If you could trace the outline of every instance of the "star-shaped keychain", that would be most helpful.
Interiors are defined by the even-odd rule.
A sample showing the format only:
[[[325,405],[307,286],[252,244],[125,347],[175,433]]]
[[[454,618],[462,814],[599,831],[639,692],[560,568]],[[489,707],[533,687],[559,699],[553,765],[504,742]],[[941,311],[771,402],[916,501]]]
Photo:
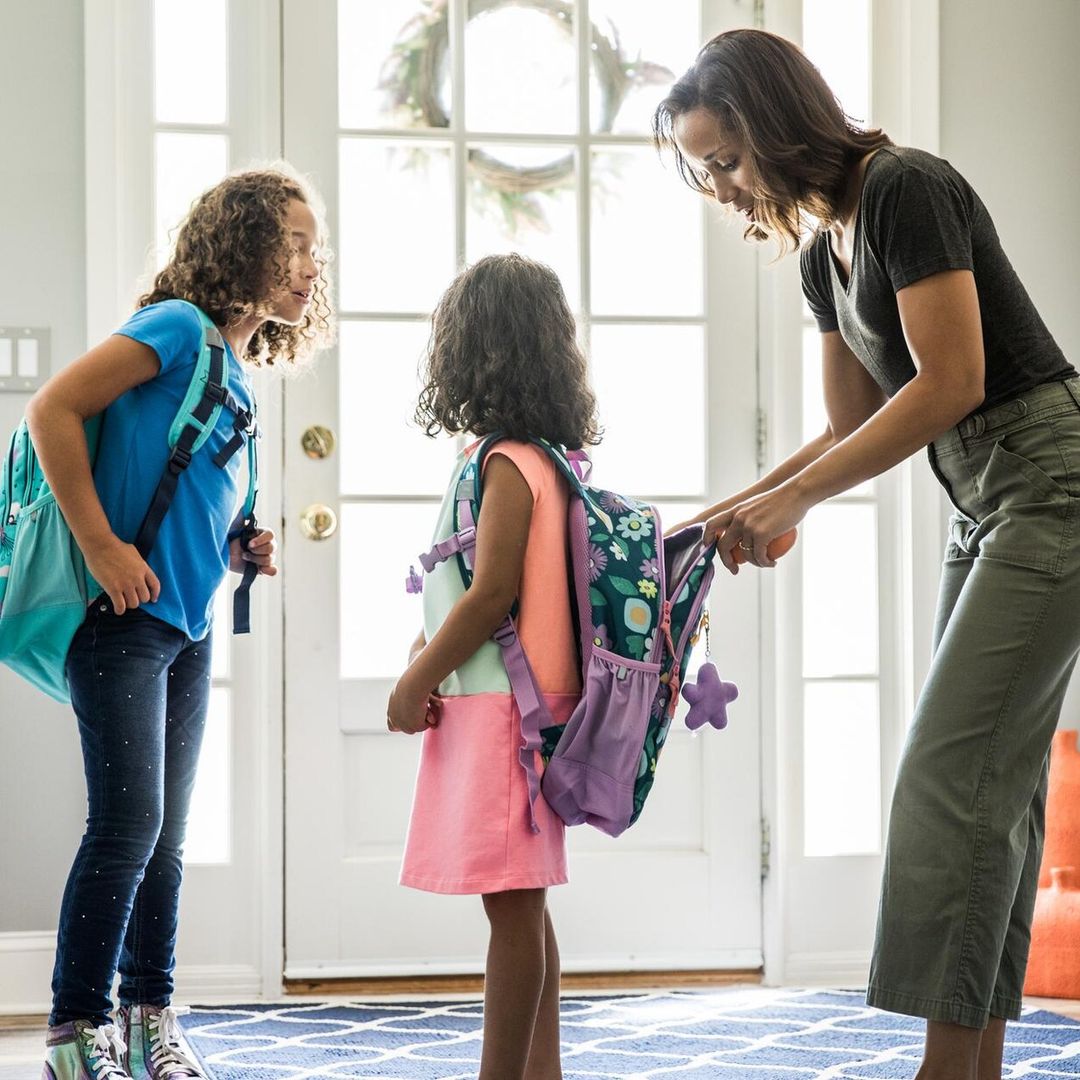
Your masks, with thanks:
[[[706,723],[721,731],[728,723],[727,706],[738,697],[738,690],[735,684],[723,681],[713,663],[705,663],[699,670],[696,684],[686,684],[682,689],[682,694],[691,706],[685,718],[685,725],[691,730],[696,730]]]

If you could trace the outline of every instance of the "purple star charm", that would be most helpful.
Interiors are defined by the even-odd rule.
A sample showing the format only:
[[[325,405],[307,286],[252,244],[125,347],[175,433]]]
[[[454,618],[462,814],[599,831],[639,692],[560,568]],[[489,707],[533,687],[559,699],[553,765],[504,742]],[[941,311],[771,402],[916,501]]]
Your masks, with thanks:
[[[682,689],[683,696],[690,703],[691,707],[685,719],[686,726],[691,730],[697,730],[707,722],[720,731],[725,728],[728,722],[727,705],[738,697],[738,689],[734,684],[722,681],[713,663],[706,663],[700,668],[696,684],[687,684]]]
[[[410,594],[421,594],[423,590],[423,577],[415,571],[414,565],[409,567],[409,574],[406,580],[406,592]]]

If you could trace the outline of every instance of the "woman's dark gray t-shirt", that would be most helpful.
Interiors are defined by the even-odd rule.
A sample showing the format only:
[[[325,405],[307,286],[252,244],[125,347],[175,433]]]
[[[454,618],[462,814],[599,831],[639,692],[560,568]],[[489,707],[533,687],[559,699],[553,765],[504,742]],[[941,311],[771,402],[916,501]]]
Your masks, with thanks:
[[[880,387],[891,397],[917,374],[904,338],[895,293],[917,280],[945,270],[966,269],[974,272],[980,307],[985,359],[985,408],[1005,401],[1041,383],[1068,378],[1075,373],[1046,327],[1005,254],[989,214],[970,184],[946,161],[918,149],[889,146],[881,149],[868,161],[856,220],[850,280],[845,284],[825,233],[803,250],[801,260],[803,291],[822,332],[837,330]]]

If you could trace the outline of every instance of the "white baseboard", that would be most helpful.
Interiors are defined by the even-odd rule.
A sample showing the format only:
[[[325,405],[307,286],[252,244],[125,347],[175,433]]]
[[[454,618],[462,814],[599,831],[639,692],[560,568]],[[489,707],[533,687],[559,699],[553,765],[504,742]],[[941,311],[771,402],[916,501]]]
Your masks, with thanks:
[[[871,957],[869,952],[862,951],[817,952],[792,953],[785,958],[779,978],[775,983],[770,978],[770,984],[801,987],[826,986],[839,989],[861,989],[866,986]]]
[[[50,989],[56,944],[55,933],[42,932],[0,933],[0,1015],[46,1015],[50,1008]],[[187,965],[177,967],[175,974],[177,1003],[235,1003],[256,1001],[261,998],[263,986],[260,972],[252,965]]]
[[[615,958],[611,954],[566,956],[562,960],[562,970],[567,973],[699,971],[703,970],[756,971],[762,967],[762,955],[760,949],[749,948],[707,952],[655,954],[645,957],[630,954]],[[476,957],[448,956],[421,961],[414,958],[406,961],[359,961],[336,964],[317,964],[300,961],[288,967],[285,972],[286,979],[319,981],[338,979],[377,978],[402,978],[483,974],[483,960]]]

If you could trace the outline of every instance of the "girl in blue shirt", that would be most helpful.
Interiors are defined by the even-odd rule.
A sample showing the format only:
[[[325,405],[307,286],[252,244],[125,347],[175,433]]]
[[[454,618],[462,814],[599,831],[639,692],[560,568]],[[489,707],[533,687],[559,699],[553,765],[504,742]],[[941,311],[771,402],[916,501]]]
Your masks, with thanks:
[[[220,466],[213,459],[234,436],[234,414],[223,408],[210,439],[192,458],[145,561],[133,543],[169,457],[168,433],[191,381],[203,337],[195,303],[217,325],[226,343],[229,391],[242,412],[254,412],[250,368],[302,362],[331,338],[331,321],[321,224],[313,194],[299,179],[275,169],[232,175],[199,197],[178,233],[173,254],[132,317],[113,335],[50,379],[30,401],[26,416],[44,472],[101,593],[72,642],[65,669],[83,746],[89,808],[86,830],[69,876],[61,909],[44,1080],[101,1080],[123,1076],[146,1080],[205,1077],[182,1040],[171,999],[183,841],[209,699],[212,599],[228,570],[240,572],[252,562],[263,575],[275,575],[273,532],[258,530],[245,547],[228,537],[237,502],[241,452]],[[85,419],[104,412],[101,440],[92,469],[84,432]],[[112,982],[120,970],[118,1023],[110,1022]]]

